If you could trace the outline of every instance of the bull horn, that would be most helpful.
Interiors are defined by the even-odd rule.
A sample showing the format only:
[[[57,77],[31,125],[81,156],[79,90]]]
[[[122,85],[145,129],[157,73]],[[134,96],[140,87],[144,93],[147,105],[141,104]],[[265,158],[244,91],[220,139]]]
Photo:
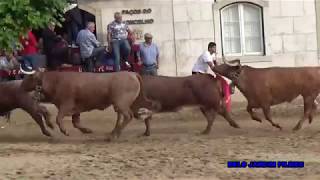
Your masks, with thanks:
[[[226,65],[227,63],[225,57],[226,56],[222,56],[222,60]]]
[[[36,74],[34,73],[37,71],[33,70],[30,72],[24,71],[20,63],[20,71],[24,74],[29,75]]]
[[[224,58],[226,57],[222,57],[223,62],[228,65],[231,66],[236,66],[240,65],[240,61],[239,63],[240,60],[236,62],[231,63]]]

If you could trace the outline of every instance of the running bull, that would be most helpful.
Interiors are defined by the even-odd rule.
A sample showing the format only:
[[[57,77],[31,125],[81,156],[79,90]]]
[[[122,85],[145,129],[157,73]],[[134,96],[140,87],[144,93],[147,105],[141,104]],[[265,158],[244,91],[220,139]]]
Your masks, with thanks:
[[[285,102],[290,102],[300,95],[303,97],[304,103],[304,113],[302,118],[293,129],[295,131],[301,129],[303,123],[307,118],[311,124],[316,108],[315,100],[320,92],[320,67],[281,67],[259,68],[255,68],[248,66],[241,66],[240,60],[233,60],[228,63],[236,62],[239,63],[238,67],[232,67],[227,64],[223,64],[216,67],[216,71],[232,80],[233,82],[246,98],[248,102],[247,110],[253,120],[261,122],[261,120],[252,109],[258,108],[262,109],[265,117],[275,128],[283,129],[280,125],[273,122],[271,116],[271,111],[270,107]]]
[[[47,109],[43,106],[39,105],[38,103],[33,97],[30,93],[26,92],[20,88],[21,82],[23,81],[19,80],[15,81],[1,82],[0,85],[0,94],[2,95],[0,99],[0,114],[7,117],[8,121],[9,121],[10,116],[10,112],[15,109],[20,108],[27,112],[36,122],[40,127],[43,134],[47,136],[51,136],[50,132],[47,130],[43,122],[43,118],[48,126],[53,129],[53,125],[50,121],[50,114]]]
[[[145,103],[151,107],[154,107],[152,102],[145,98],[141,89],[141,76],[132,72],[127,72],[105,73],[101,74],[97,73],[62,72],[36,72],[31,75],[27,75],[20,86],[27,91],[34,91],[38,86],[42,88],[41,93],[45,98],[47,102],[53,103],[57,107],[58,111],[56,122],[62,133],[68,136],[69,135],[62,121],[65,116],[72,116],[72,122],[75,128],[79,129],[83,133],[92,133],[92,130],[84,127],[80,124],[80,113],[96,109],[103,110],[112,105],[117,113],[124,116],[124,120],[120,125],[120,119],[118,119],[115,127],[111,134],[110,140],[120,136],[121,132],[131,120],[133,116],[131,107],[136,100],[138,100]]]
[[[217,114],[218,114],[224,117],[232,127],[239,128],[239,126],[230,116],[226,108],[225,102],[223,98],[223,93],[221,83],[219,79],[214,77],[209,74],[195,74],[195,75],[183,77],[150,76],[142,76],[143,80],[144,90],[148,99],[150,99],[159,103],[160,110],[156,111],[159,113],[162,112],[176,112],[181,108],[185,106],[195,106],[200,107],[200,109],[207,121],[207,125],[205,129],[201,134],[206,134],[210,133],[213,122]],[[145,118],[144,116],[146,128],[144,135],[149,136],[150,134],[150,121],[152,117],[152,112],[148,112],[147,108],[143,113],[141,107],[147,107],[146,105],[140,104],[135,104],[139,107],[135,109],[135,116],[138,117],[142,114],[148,114]],[[140,109],[140,111],[136,110]]]

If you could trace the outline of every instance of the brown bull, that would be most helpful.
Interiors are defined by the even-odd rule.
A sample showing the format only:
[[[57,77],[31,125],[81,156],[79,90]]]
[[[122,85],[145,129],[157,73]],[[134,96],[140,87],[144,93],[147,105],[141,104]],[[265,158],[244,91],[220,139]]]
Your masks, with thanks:
[[[181,107],[186,106],[196,106],[200,107],[201,111],[204,115],[207,121],[207,128],[201,133],[208,134],[211,130],[212,124],[214,120],[217,113],[223,116],[229,123],[232,127],[239,128],[238,124],[232,120],[229,114],[226,109],[225,103],[223,99],[222,88],[219,80],[208,74],[197,74],[192,76],[182,77],[151,76],[143,76],[143,82],[144,90],[146,94],[147,98],[160,103],[161,110],[157,112],[173,112],[178,111]],[[150,120],[153,116],[148,116],[150,117],[145,118],[146,130],[144,135],[149,136],[150,134]],[[141,104],[137,107],[147,107]],[[135,111],[135,116],[137,117],[139,113]],[[135,108],[137,110],[140,108]]]
[[[303,97],[304,103],[304,114],[302,118],[292,130],[297,130],[301,129],[304,120],[308,118],[310,123],[312,122],[314,111],[315,113],[316,107],[315,100],[320,92],[320,67],[281,67],[259,68],[255,68],[248,66],[244,66],[232,67],[226,64],[221,65],[216,67],[216,71],[229,78],[230,78],[246,98],[248,102],[247,110],[253,120],[261,122],[261,119],[257,116],[253,110],[255,108],[262,108],[265,118],[275,127],[282,129],[280,125],[273,122],[271,118],[271,112],[270,107],[284,102],[290,102],[300,95]],[[239,60],[234,60],[233,62],[239,62]],[[239,74],[239,76],[235,76],[235,74]]]
[[[58,109],[58,113],[56,120],[61,132],[66,135],[69,135],[65,128],[62,121],[65,116],[72,116],[72,122],[75,128],[79,129],[83,133],[92,133],[90,129],[83,127],[80,123],[80,113],[96,109],[103,110],[113,104],[115,111],[124,116],[124,120],[121,125],[118,118],[118,120],[110,138],[119,137],[123,128],[130,122],[133,116],[131,109],[131,106],[135,100],[146,100],[147,104],[151,102],[144,98],[143,94],[140,93],[141,85],[141,78],[138,74],[129,72],[121,72],[104,74],[90,73],[66,72],[38,72],[23,79],[22,88],[28,91],[35,90],[36,86],[41,86],[42,88],[41,92],[47,100],[55,105]]]
[[[47,136],[51,136],[50,132],[47,130],[43,122],[43,118],[44,118],[47,125],[48,126],[53,129],[53,125],[50,121],[50,115],[47,109],[43,106],[39,105],[28,92],[26,92],[22,89],[20,87],[22,81],[20,80],[16,80],[18,81],[14,81],[4,82],[0,83],[0,92],[1,96],[0,101],[0,114],[4,114],[9,115],[7,114],[11,111],[15,109],[20,108],[27,112],[36,122],[40,127],[43,134]]]

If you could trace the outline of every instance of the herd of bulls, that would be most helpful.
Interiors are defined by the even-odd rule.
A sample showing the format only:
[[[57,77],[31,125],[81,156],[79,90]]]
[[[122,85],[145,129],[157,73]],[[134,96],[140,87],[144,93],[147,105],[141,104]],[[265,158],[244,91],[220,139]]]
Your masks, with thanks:
[[[57,107],[58,111],[56,122],[62,134],[69,135],[62,120],[66,116],[72,116],[72,124],[83,133],[92,133],[91,129],[82,126],[80,122],[80,113],[96,109],[103,110],[112,105],[117,113],[117,119],[116,124],[108,140],[118,138],[123,130],[133,118],[139,118],[144,117],[146,128],[145,135],[150,136],[150,122],[153,113],[168,112],[174,112],[185,106],[198,106],[206,118],[208,124],[202,134],[209,134],[216,115],[218,114],[224,117],[232,127],[239,128],[238,124],[231,118],[224,101],[222,87],[219,80],[208,74],[200,74],[183,77],[151,76],[141,76],[133,72],[97,73],[69,72],[36,72],[31,75],[27,75],[23,80],[0,83],[0,92],[2,96],[0,100],[0,115],[6,115],[15,108],[20,108],[30,114],[40,127],[44,135],[51,136],[50,132],[46,129],[45,123],[50,128],[54,127],[50,120],[50,112],[39,103],[52,103]],[[241,65],[239,60],[234,60],[215,66],[215,72],[232,80],[248,101],[247,110],[252,119],[261,122],[260,118],[254,113],[253,109],[261,108],[267,120],[274,126],[281,129],[280,125],[273,122],[271,116],[270,107],[285,102],[289,102],[301,95],[304,100],[304,113],[302,118],[294,128],[294,130],[300,129],[307,118],[311,124],[316,108],[315,100],[320,92],[320,67],[308,67],[282,68],[278,67],[262,68],[256,68]]]

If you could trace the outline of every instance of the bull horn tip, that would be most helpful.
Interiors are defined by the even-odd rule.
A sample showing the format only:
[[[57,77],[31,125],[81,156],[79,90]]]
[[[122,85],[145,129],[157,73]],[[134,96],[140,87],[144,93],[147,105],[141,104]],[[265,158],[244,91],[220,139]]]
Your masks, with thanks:
[[[37,73],[35,72],[37,71],[33,70],[30,72],[28,72],[24,70],[23,69],[20,63],[20,70],[23,74],[30,75]]]

